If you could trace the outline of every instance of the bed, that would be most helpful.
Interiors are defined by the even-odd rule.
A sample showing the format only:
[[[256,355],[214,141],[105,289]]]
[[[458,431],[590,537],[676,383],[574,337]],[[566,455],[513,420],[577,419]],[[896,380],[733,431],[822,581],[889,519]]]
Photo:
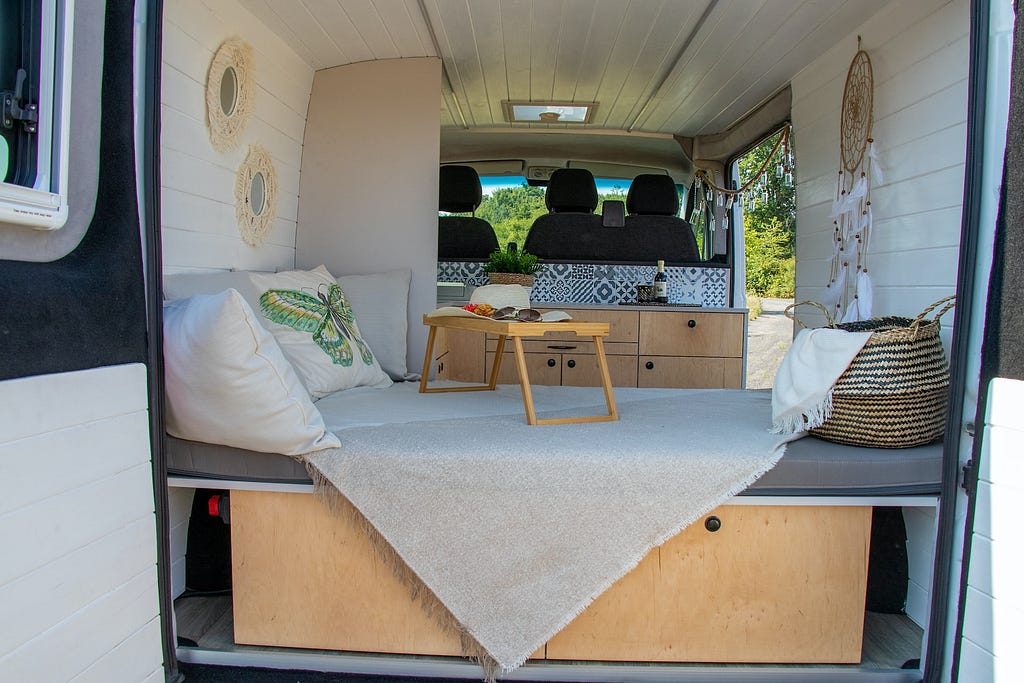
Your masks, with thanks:
[[[176,290],[181,299],[164,306],[169,428],[167,463],[172,487],[231,489],[234,633],[236,643],[408,655],[477,655],[489,674],[513,670],[527,658],[675,662],[856,663],[860,659],[872,505],[934,501],[941,478],[940,445],[895,451],[845,447],[806,437],[792,441],[768,434],[771,412],[768,392],[616,388],[621,421],[587,425],[525,426],[519,387],[503,384],[495,392],[419,394],[405,367],[405,347],[387,342],[404,338],[404,300],[382,304],[378,293],[394,276],[349,281],[355,311],[339,308],[336,323],[349,326],[351,344],[340,350],[318,340],[330,301],[339,300],[332,275],[322,268],[273,275],[217,274]],[[605,401],[600,388],[534,387],[536,412],[562,416],[588,412]],[[354,321],[364,319],[371,357]],[[293,322],[316,313],[304,333]],[[323,368],[323,351],[339,354]],[[383,323],[367,314],[391,311]],[[256,311],[289,324],[269,324]],[[345,363],[363,374],[353,379]]]

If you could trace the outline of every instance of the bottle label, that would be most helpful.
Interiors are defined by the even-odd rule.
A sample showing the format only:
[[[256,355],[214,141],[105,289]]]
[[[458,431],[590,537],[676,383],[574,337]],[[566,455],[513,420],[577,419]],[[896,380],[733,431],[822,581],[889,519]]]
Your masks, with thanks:
[[[657,280],[653,283],[654,287],[654,294],[656,299],[667,299],[667,282],[662,280]]]

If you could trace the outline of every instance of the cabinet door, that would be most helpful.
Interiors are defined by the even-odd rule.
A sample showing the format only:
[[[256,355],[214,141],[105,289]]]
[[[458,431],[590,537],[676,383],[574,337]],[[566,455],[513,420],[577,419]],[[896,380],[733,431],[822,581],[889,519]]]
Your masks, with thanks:
[[[744,342],[744,313],[723,313],[659,311],[642,311],[640,315],[640,354],[668,356],[742,357]]]
[[[531,384],[557,386],[561,384],[561,354],[532,354],[528,353],[524,355]],[[503,355],[502,362],[498,377],[498,384],[519,384],[520,380],[515,357],[513,351],[506,351]],[[486,356],[487,372],[490,372],[494,356],[494,352],[488,352]]]
[[[563,386],[602,386],[601,377],[596,355],[579,355],[564,353],[562,359],[561,382]],[[606,355],[609,369],[609,375],[614,387],[637,387],[637,368],[635,356],[626,356]]]
[[[871,507],[777,506],[722,506],[648,554],[638,566],[596,599],[578,618],[547,642],[548,659],[635,661],[797,663],[856,663],[860,661],[871,519]],[[704,524],[712,515],[718,518],[718,526]]]
[[[443,379],[463,382],[478,383],[484,382],[485,368],[484,336],[478,332],[466,330],[450,329],[441,329],[438,333],[444,332],[444,341],[447,352],[443,361],[445,365]]]
[[[742,358],[714,358],[698,357],[694,358],[653,356],[640,356],[638,366],[637,386],[649,388],[742,388],[743,376],[743,367]]]

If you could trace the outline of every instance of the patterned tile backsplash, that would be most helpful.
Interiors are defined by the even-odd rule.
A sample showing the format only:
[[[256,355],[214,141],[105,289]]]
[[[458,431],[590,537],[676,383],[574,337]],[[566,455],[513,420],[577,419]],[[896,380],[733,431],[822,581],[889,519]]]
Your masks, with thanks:
[[[655,265],[601,265],[582,263],[546,263],[536,277],[530,300],[536,302],[560,302],[606,304],[630,303],[636,300],[636,284],[651,284],[656,271]],[[666,266],[669,302],[677,304],[698,304],[713,308],[728,307],[730,269],[712,267]],[[438,282],[459,282],[475,287],[487,284],[487,274],[482,272],[482,262],[438,262],[437,276]]]

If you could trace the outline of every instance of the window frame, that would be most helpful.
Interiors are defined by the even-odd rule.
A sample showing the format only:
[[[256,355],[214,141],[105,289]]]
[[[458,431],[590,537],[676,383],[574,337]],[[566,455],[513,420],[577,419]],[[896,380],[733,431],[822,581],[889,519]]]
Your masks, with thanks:
[[[64,226],[68,217],[68,188],[71,90],[75,0],[58,0],[54,2],[41,2],[40,41],[40,79],[38,109],[36,176],[32,187],[0,182],[0,224],[30,227],[39,230],[57,230]]]

